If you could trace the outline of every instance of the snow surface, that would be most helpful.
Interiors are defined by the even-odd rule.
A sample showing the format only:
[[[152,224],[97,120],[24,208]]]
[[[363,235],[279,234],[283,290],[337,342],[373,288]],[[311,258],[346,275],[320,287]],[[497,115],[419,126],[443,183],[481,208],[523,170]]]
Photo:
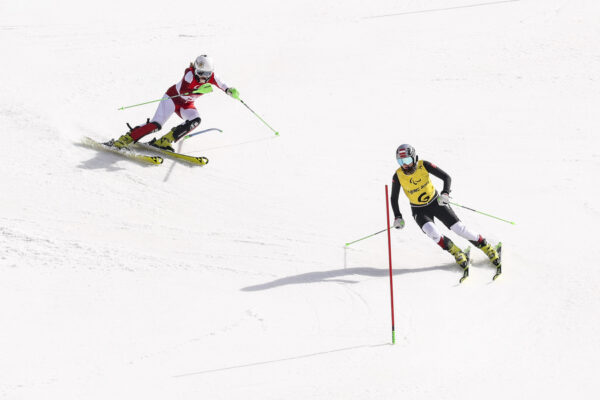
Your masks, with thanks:
[[[600,280],[596,231],[600,218],[599,193],[600,5],[597,1],[535,0],[507,1],[448,0],[370,1],[350,0],[171,2],[121,0],[100,2],[23,0],[0,2],[0,123],[4,148],[0,189],[0,399],[389,399],[589,399],[598,397]],[[503,276],[491,284],[493,270],[483,254],[476,250],[470,280],[458,287],[459,269],[413,222],[405,196],[400,199],[408,227],[392,233],[397,344],[391,345],[387,239],[383,234],[343,249],[345,243],[385,228],[384,190],[396,168],[394,149],[405,142],[452,175],[454,201],[518,222],[514,226],[456,207],[464,222],[492,240],[505,243]],[[277,138],[245,108],[220,92],[199,99],[202,128],[217,127],[225,132],[200,135],[183,143],[183,151],[211,158],[206,168],[190,168],[168,160],[160,167],[146,166],[77,145],[83,135],[109,140],[125,132],[125,122],[139,123],[154,114],[154,104],[118,112],[119,107],[159,98],[181,75],[188,62],[203,52],[213,55],[221,78],[240,90],[242,99],[282,134]]]

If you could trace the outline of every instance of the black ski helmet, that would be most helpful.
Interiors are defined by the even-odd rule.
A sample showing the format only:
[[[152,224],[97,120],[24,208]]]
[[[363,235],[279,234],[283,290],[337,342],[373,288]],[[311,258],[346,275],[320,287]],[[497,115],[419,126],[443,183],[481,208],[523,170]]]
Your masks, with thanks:
[[[401,144],[397,149],[396,154],[396,158],[399,164],[406,173],[412,174],[416,169],[416,165],[418,160],[418,156],[415,151],[414,147],[409,144]],[[408,168],[404,168],[403,165],[408,165],[404,160],[407,158],[412,158],[412,165]]]

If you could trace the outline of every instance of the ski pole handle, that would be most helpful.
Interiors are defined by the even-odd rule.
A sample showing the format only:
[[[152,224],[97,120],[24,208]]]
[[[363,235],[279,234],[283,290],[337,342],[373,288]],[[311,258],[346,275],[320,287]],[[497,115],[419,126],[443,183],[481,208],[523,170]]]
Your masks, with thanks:
[[[516,223],[512,221],[506,220],[496,216],[483,212],[476,210],[471,208],[454,202],[450,202],[450,204],[469,210],[486,216],[497,219],[504,222],[511,223],[509,224],[515,225]]]

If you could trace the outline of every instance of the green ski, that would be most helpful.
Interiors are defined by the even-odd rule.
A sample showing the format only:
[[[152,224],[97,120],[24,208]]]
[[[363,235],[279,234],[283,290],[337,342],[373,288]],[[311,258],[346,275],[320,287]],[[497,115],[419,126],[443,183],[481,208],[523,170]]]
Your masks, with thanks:
[[[496,272],[494,276],[493,275],[493,280],[496,280],[502,273],[502,264],[501,260],[502,254],[502,244],[500,241],[495,247],[495,248],[498,253],[498,260],[497,264],[493,264],[496,266]]]
[[[135,147],[160,154],[172,159],[185,162],[186,163],[199,166],[204,166],[209,162],[208,158],[200,156],[192,156],[166,150],[155,147],[149,144],[149,142],[141,143],[139,142],[134,145]]]
[[[460,278],[459,283],[463,283],[465,279],[469,276],[469,269],[471,262],[470,250],[470,246],[469,246],[462,252],[466,255],[467,259],[467,260],[464,267],[460,266],[463,268],[463,276]]]

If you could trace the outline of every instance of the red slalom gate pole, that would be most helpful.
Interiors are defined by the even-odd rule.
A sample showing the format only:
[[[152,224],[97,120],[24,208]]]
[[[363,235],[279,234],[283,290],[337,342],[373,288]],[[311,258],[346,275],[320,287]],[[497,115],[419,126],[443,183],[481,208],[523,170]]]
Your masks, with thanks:
[[[392,264],[391,241],[390,227],[389,206],[388,185],[386,185],[385,189],[386,204],[387,226],[388,246],[389,262],[390,288],[391,300],[391,311],[392,333],[392,344],[395,344],[395,334],[394,311],[393,286],[392,271]]]

